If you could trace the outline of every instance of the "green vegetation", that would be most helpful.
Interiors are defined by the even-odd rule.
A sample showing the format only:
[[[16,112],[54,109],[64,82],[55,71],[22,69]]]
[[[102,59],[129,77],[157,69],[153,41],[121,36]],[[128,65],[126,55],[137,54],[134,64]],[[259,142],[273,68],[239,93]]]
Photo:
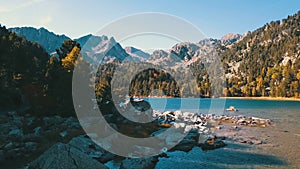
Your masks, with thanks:
[[[222,59],[226,72],[234,75],[230,78],[226,78],[226,82],[227,88],[224,89],[224,96],[261,96],[284,97],[299,97],[300,57],[300,11],[298,13],[283,20],[269,23],[247,35],[239,42],[228,48],[223,47],[219,47]],[[236,65],[239,64],[238,70],[234,69],[232,65]]]
[[[76,59],[80,56],[80,45],[74,41],[67,39],[57,51],[59,58],[52,56],[51,58],[47,53],[39,44],[29,41],[24,37],[19,37],[13,32],[8,31],[5,27],[0,26],[0,65],[1,63],[0,72],[0,105],[1,109],[10,109],[19,108],[23,106],[30,106],[33,114],[34,113],[38,115],[53,114],[57,114],[67,116],[74,113],[72,99],[72,72],[76,63]]]
[[[49,58],[47,53],[39,44],[28,41],[24,37],[20,37],[0,25],[0,65],[0,90],[1,108],[7,108],[16,106],[20,106],[20,105],[24,99],[22,96],[24,94],[31,98],[34,96],[42,96],[43,91],[44,75],[48,58]]]

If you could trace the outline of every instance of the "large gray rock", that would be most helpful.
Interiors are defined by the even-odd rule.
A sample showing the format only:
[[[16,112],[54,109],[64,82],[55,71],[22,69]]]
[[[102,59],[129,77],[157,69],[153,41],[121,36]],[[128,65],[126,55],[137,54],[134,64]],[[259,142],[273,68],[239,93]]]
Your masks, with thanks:
[[[80,136],[72,139],[68,144],[73,147],[86,154],[90,157],[98,160],[103,163],[114,159],[115,155],[105,150],[98,145],[89,138],[83,137],[84,136]]]
[[[57,143],[50,148],[34,161],[30,163],[28,168],[31,169],[84,169],[106,169],[107,167],[95,160],[79,150],[69,145],[61,143]]]

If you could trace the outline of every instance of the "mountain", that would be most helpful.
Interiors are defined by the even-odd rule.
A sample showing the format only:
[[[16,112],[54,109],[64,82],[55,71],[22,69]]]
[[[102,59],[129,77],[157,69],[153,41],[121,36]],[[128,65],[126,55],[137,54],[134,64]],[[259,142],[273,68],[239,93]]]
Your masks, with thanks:
[[[178,66],[183,64],[183,62],[176,54],[171,51],[159,50],[155,50],[151,55],[147,62],[152,63],[150,64],[158,65],[166,67],[173,67]]]
[[[101,62],[104,63],[118,61],[123,61],[126,57],[130,57],[129,56],[119,43],[115,41],[116,40],[112,37],[108,37],[104,35],[100,36],[88,35],[75,40],[80,43],[82,47],[82,54],[91,62],[97,63]]]
[[[119,43],[116,42],[113,37],[109,38],[106,36],[95,36],[90,34],[74,40],[81,44],[82,49],[83,47],[82,51],[91,61],[91,57],[95,62],[95,58],[97,61],[101,58],[103,62],[121,61],[125,59],[125,58],[129,56]],[[64,35],[58,35],[45,29],[46,28],[41,28],[37,29],[32,27],[17,27],[8,29],[18,34],[16,35],[25,36],[29,40],[38,43],[45,48],[46,51],[50,54],[56,52],[56,49],[59,49],[65,40],[69,40],[70,38]]]
[[[229,47],[227,46],[220,46],[220,51],[222,59],[226,69],[228,91],[226,91],[226,95],[231,96],[263,96],[286,97],[298,97],[299,93],[300,67],[300,11],[293,16],[289,16],[281,21],[273,21],[252,32],[247,32],[242,39]]]
[[[109,38],[105,35],[101,36],[97,36],[90,34],[74,40],[81,44],[83,54],[93,60],[101,58],[103,62],[122,61],[125,59],[133,61],[152,62],[156,64],[160,62],[164,65],[170,66],[184,63],[188,64],[192,63],[200,58],[202,62],[212,62],[213,58],[217,56],[217,54],[215,51],[215,45],[220,44],[225,45],[230,45],[238,41],[243,36],[236,34],[229,34],[225,36],[220,40],[214,39],[206,39],[199,42],[198,43],[184,42],[177,44],[168,51],[162,52],[156,51],[151,55],[139,49],[132,47],[127,47],[123,49],[120,44],[115,41],[114,38]],[[19,35],[25,36],[28,40],[37,42],[43,46],[49,54],[55,52],[61,45],[64,41],[71,38],[64,35],[58,35],[43,28],[38,29],[30,27],[22,27],[20,28],[11,28],[9,29],[15,32]],[[158,57],[159,53],[161,53],[161,58]],[[169,57],[166,57],[166,53],[168,53]]]
[[[225,45],[230,45],[237,42],[241,39],[242,39],[243,35],[230,33],[224,36],[220,39],[222,44]]]
[[[139,49],[132,47],[125,47],[125,51],[130,55],[132,60],[138,62],[142,62],[140,61],[144,62],[150,58],[150,54],[143,51]]]
[[[203,63],[211,63],[220,58],[217,49],[217,47],[221,45],[222,46],[227,47],[237,42],[243,38],[243,36],[238,34],[227,34],[229,35],[225,35],[222,39],[213,39],[211,38],[202,40],[197,43],[187,42],[182,42],[175,45],[169,50],[168,51],[156,50],[151,56],[148,61],[154,63],[159,63],[161,64],[166,63],[163,65],[172,65],[171,62],[175,62],[187,65],[189,65],[195,62],[200,60]]]
[[[51,32],[44,28],[40,28],[38,29],[31,27],[18,27],[14,28],[10,28],[8,29],[17,33],[17,35],[24,36],[26,37],[26,39],[31,41],[36,42],[43,46],[48,53],[50,54],[56,51],[56,49],[58,49],[64,41],[70,39],[70,38],[64,35],[58,35],[52,32]]]

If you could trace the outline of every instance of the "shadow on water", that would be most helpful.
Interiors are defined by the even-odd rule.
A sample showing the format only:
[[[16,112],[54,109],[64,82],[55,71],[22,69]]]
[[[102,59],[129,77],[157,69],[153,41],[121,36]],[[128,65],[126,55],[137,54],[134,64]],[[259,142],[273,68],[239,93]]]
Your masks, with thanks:
[[[248,149],[252,146],[246,145],[237,144],[233,143],[231,143],[227,145],[225,149],[237,150],[241,150]]]
[[[252,165],[278,165],[282,166],[287,165],[287,163],[281,159],[275,156],[261,154],[245,152],[233,151],[225,151],[224,154],[218,156],[221,156],[217,158],[216,164],[236,165],[243,165],[247,166]]]
[[[237,168],[276,168],[280,167],[285,168],[289,165],[283,160],[278,157],[269,155],[255,153],[251,152],[247,152],[247,148],[249,151],[249,146],[245,146],[236,144],[230,144],[225,148],[208,151],[203,151],[197,147],[194,148],[189,152],[185,154],[181,154],[177,152],[176,154],[170,154],[170,158],[166,159],[160,159],[160,163],[155,167],[158,169],[162,168],[166,168],[166,166],[172,166],[172,169],[180,168],[191,169],[196,169],[212,168],[216,169]]]

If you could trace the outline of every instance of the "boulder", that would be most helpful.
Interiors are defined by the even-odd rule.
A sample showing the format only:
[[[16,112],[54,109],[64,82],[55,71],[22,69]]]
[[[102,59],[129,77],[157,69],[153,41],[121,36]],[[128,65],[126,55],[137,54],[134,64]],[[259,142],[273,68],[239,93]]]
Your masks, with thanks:
[[[105,150],[98,145],[89,138],[83,137],[84,136],[80,136],[72,139],[68,144],[73,147],[86,154],[90,157],[98,160],[103,163],[104,163],[113,159],[114,159],[115,155]]]
[[[39,157],[35,160],[29,164],[28,169],[50,169],[48,168],[55,169],[66,169],[64,168],[73,169],[96,169],[94,168],[101,169],[107,169],[107,167],[95,160],[91,158],[87,155],[79,150],[69,145],[61,143],[57,143],[50,148]]]
[[[192,148],[198,144],[198,140],[199,136],[198,132],[194,130],[192,130],[184,137],[185,138],[178,143],[180,144],[178,144],[169,151],[174,151],[178,150],[180,151],[189,152]]]
[[[176,133],[177,132],[170,134],[166,136],[166,141],[165,139],[166,144],[171,146],[174,145],[178,144],[180,142],[178,141],[184,138],[184,135],[181,133],[178,132]]]

